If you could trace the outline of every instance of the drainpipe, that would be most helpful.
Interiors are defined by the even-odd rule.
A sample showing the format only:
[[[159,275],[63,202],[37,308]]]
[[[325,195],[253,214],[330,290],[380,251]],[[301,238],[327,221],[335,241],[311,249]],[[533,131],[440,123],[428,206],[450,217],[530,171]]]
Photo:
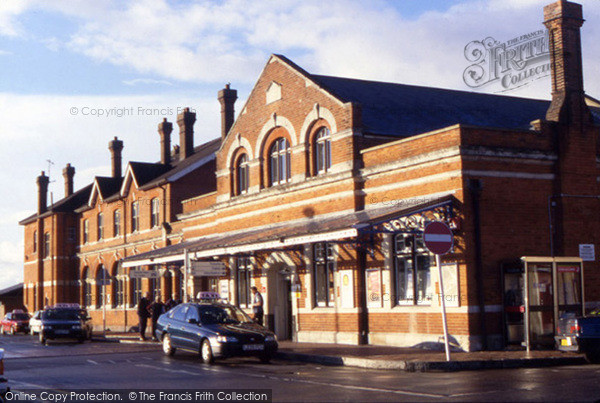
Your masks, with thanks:
[[[467,185],[470,192],[472,202],[473,210],[474,244],[475,242],[475,264],[478,301],[480,316],[481,347],[484,351],[488,349],[485,304],[484,280],[483,273],[483,268],[481,248],[481,228],[480,205],[480,198],[483,186],[481,179],[469,179]]]

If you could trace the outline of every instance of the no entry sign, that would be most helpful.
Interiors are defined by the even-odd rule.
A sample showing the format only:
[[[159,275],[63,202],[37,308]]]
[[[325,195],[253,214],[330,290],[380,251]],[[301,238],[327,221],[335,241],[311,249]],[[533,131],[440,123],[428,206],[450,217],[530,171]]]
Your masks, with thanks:
[[[452,249],[453,243],[453,235],[451,230],[444,222],[435,221],[426,225],[424,232],[424,242],[426,247],[433,253],[437,255],[443,255],[447,253]]]

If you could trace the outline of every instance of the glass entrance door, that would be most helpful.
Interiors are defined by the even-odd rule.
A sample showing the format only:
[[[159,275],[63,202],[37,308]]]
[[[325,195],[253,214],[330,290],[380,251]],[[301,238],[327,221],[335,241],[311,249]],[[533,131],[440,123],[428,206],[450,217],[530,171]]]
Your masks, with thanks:
[[[552,263],[529,263],[527,272],[526,274],[527,278],[529,314],[529,327],[530,345],[539,347],[550,346],[554,344],[554,305],[553,286]]]

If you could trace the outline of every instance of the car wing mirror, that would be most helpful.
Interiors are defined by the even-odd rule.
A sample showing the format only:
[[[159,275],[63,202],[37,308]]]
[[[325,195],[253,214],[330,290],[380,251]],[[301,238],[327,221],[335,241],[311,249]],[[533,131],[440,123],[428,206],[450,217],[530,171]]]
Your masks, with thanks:
[[[199,325],[198,320],[194,318],[190,318],[186,321],[190,324],[195,324]]]

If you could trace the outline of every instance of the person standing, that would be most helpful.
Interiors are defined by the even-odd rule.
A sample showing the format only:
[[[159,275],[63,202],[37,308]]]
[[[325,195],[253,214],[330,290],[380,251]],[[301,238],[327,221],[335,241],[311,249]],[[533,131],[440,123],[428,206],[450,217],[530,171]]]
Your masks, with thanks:
[[[152,340],[157,341],[156,332],[156,328],[157,322],[159,318],[165,311],[165,306],[162,302],[160,296],[157,296],[154,302],[148,307],[151,312],[152,328]]]
[[[145,342],[146,338],[145,333],[146,333],[147,321],[150,316],[149,306],[150,304],[150,293],[147,291],[138,303],[137,312],[139,320],[139,324],[140,340]]]
[[[253,286],[252,285],[251,290],[253,297],[252,310],[253,308],[253,318],[255,322],[262,326],[263,324],[263,318],[264,314],[263,305],[263,300],[262,296],[260,292],[258,292],[257,287]]]

